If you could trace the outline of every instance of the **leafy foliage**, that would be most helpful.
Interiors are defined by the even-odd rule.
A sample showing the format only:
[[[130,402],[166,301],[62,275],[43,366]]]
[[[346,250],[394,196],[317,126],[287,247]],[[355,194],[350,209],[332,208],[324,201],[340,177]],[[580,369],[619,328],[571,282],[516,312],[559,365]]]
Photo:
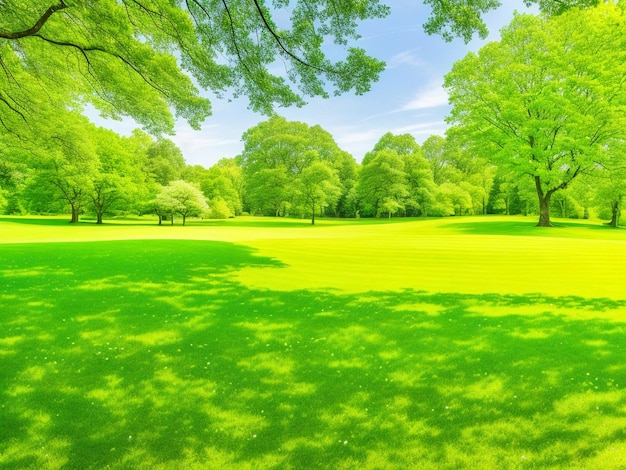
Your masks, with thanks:
[[[185,119],[196,129],[210,112],[210,102],[199,93],[194,83],[221,96],[248,96],[251,109],[268,113],[276,106],[303,105],[302,96],[328,96],[328,87],[340,93],[352,90],[360,94],[366,92],[384,65],[350,44],[358,37],[358,21],[386,16],[388,9],[375,0],[363,2],[274,2],[271,7],[262,1],[222,0],[167,1],[161,0],[84,1],[74,0],[15,1],[0,3],[0,55],[3,72],[0,76],[0,125],[13,132],[19,132],[21,121],[37,120],[39,111],[65,105],[78,107],[88,101],[108,117],[131,116],[152,133],[171,132],[175,118]],[[333,63],[324,53],[324,42],[329,39],[345,50],[344,57]],[[268,70],[278,58],[286,65],[286,74],[274,74]]]
[[[576,177],[596,170],[609,157],[603,148],[613,141],[626,139],[626,85],[623,78],[626,74],[626,39],[620,32],[624,27],[624,11],[613,3],[582,12],[576,10],[551,19],[519,14],[503,32],[501,42],[488,44],[477,54],[472,53],[457,63],[446,77],[445,84],[449,91],[453,110],[449,120],[458,127],[451,133],[471,145],[471,151],[519,174],[533,177],[540,205],[540,225],[550,225],[549,206],[551,195],[566,188]]]
[[[197,216],[208,210],[208,207],[203,193],[193,185],[182,180],[176,180],[161,189],[156,198],[156,204],[158,212],[169,214],[172,225],[174,222],[174,214],[179,214],[182,218],[182,224],[185,225],[187,217],[192,216]]]
[[[243,136],[244,150],[237,160],[243,171],[246,197],[252,213],[270,213],[276,215],[286,215],[291,208],[298,212],[298,203],[303,202],[308,206],[313,200],[321,202],[320,197],[312,194],[319,194],[320,188],[328,185],[329,193],[323,200],[321,206],[337,201],[338,197],[346,193],[353,184],[355,162],[353,158],[340,149],[330,134],[317,125],[312,127],[300,122],[290,122],[276,115],[248,130]],[[343,184],[339,176],[345,177]],[[306,170],[314,166],[315,170]],[[335,195],[335,188],[340,192]],[[302,197],[298,200],[298,192]],[[320,208],[316,201],[315,205]]]

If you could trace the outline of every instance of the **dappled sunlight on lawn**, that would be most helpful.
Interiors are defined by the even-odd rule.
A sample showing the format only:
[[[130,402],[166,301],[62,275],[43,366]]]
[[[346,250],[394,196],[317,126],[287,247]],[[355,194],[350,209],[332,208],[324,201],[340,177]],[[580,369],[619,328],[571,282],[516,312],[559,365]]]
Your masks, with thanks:
[[[281,262],[255,255],[248,247],[220,242],[156,240],[48,245],[4,245],[2,257],[18,272],[39,272],[37,276],[0,275],[0,353],[4,368],[0,380],[0,465],[4,468],[136,468],[140,469],[367,468],[555,468],[619,469],[626,459],[626,363],[626,301],[569,296],[439,293],[415,290],[347,292],[260,289],[237,282],[239,271],[250,268],[273,272],[283,270]]]

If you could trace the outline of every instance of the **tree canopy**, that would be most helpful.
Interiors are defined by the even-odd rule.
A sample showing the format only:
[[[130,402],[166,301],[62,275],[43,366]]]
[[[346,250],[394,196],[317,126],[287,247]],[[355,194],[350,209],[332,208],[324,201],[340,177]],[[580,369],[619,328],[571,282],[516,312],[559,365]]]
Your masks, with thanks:
[[[186,119],[196,129],[210,112],[210,103],[196,87],[212,91],[219,96],[248,96],[251,109],[268,113],[276,106],[302,105],[304,96],[328,96],[329,91],[365,93],[377,78],[384,65],[352,45],[357,36],[357,22],[370,18],[384,17],[389,11],[376,0],[361,2],[272,2],[233,0],[204,0],[182,1],[147,0],[96,1],[90,0],[17,0],[0,3],[0,92],[0,124],[14,132],[20,122],[33,120],[41,108],[91,103],[107,117],[131,116],[148,130],[156,133],[172,131],[173,117]],[[344,56],[334,62],[328,59],[323,49],[328,40],[344,48]],[[278,59],[284,66],[284,73],[271,73],[270,68]]]
[[[276,215],[288,214],[290,208],[302,202],[313,209],[323,207],[337,201],[339,197],[350,189],[354,173],[349,162],[355,163],[352,157],[346,158],[346,153],[339,148],[330,134],[319,126],[309,126],[303,123],[290,121],[277,115],[249,129],[243,134],[244,150],[238,159],[243,171],[248,201],[253,213],[272,213]],[[321,197],[319,193],[326,191],[319,188],[327,188],[326,197]],[[325,163],[321,167],[315,163]],[[303,198],[297,197],[298,192]]]
[[[520,175],[532,177],[536,188],[540,209],[539,225],[550,226],[550,199],[553,194],[568,187],[575,178],[610,165],[611,153],[605,150],[611,142],[626,140],[626,37],[623,33],[626,27],[623,8],[614,4],[606,4],[583,11],[573,11],[552,19],[530,15],[517,15],[509,27],[503,30],[501,41],[488,44],[476,54],[472,53],[455,64],[445,81],[453,108],[449,121],[457,127],[449,131],[468,145],[468,150]]]
[[[359,24],[365,20],[384,18],[390,9],[378,0],[339,2],[328,0],[312,2],[305,0],[183,0],[11,0],[0,3],[0,127],[19,135],[26,134],[25,123],[54,121],[56,109],[71,107],[79,109],[89,102],[106,117],[131,116],[148,131],[156,134],[173,131],[174,119],[186,119],[194,129],[211,113],[210,102],[200,90],[209,90],[219,97],[247,96],[251,109],[269,114],[277,106],[303,105],[304,97],[325,96],[351,91],[361,94],[367,92],[385,65],[356,46]],[[427,32],[441,34],[448,40],[457,35],[468,41],[475,32],[484,37],[486,28],[481,18],[487,11],[501,6],[496,0],[423,0],[431,9],[431,15],[424,27]],[[571,7],[595,5],[600,0],[527,0],[527,4],[538,4],[543,11],[556,15]]]

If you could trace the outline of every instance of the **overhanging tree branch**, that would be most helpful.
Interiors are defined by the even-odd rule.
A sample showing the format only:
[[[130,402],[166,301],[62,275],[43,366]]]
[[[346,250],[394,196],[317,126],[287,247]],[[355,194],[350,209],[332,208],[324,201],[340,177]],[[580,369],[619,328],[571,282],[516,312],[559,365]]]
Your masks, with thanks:
[[[88,68],[91,68],[91,63],[87,52],[100,52],[121,61],[132,70],[147,84],[165,97],[170,98],[168,91],[158,85],[139,69],[140,68],[130,60],[121,54],[109,51],[102,47],[96,46],[84,46],[64,41],[58,41],[39,35],[34,35],[37,37],[54,45],[68,47],[76,49],[84,58],[88,65]],[[99,79],[90,73],[97,81]]]
[[[257,0],[254,0],[255,6],[265,26],[284,53],[300,64],[318,71],[318,72],[327,73],[328,71],[304,61],[304,60],[297,56],[286,47],[283,43],[281,39],[271,26]]]
[[[14,32],[0,31],[0,38],[13,40],[35,35],[39,32],[44,25],[55,12],[62,10],[69,7],[64,0],[60,0],[58,4],[50,6],[42,15],[32,27],[22,31]]]

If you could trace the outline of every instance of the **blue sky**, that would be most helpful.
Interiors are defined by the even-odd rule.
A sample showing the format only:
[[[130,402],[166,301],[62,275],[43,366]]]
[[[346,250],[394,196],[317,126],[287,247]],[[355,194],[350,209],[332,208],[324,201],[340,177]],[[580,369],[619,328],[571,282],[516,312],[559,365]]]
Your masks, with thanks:
[[[431,134],[444,134],[446,127],[444,120],[449,111],[446,94],[441,87],[444,75],[450,70],[454,62],[465,56],[469,50],[478,50],[486,41],[475,40],[466,45],[460,39],[447,44],[440,36],[427,36],[421,26],[426,20],[429,10],[420,0],[388,0],[392,13],[386,19],[364,23],[360,29],[361,37],[357,44],[375,57],[386,62],[388,66],[379,81],[374,83],[370,92],[362,96],[346,95],[324,99],[313,99],[303,108],[278,109],[277,113],[290,120],[303,122],[312,126],[318,124],[332,135],[340,147],[352,154],[358,162],[387,131],[397,134],[411,133],[420,144]],[[213,113],[206,121],[200,131],[194,131],[181,121],[176,128],[176,135],[170,138],[180,147],[188,164],[198,164],[209,167],[223,157],[234,157],[243,151],[242,135],[246,130],[268,118],[248,110],[246,99],[240,99],[230,102],[214,99],[212,103]],[[485,17],[491,33],[487,41],[499,39],[499,29],[509,23],[515,10],[522,12],[528,11],[521,0],[505,0],[506,5]],[[117,131],[128,134],[132,126],[125,122],[110,125]]]

